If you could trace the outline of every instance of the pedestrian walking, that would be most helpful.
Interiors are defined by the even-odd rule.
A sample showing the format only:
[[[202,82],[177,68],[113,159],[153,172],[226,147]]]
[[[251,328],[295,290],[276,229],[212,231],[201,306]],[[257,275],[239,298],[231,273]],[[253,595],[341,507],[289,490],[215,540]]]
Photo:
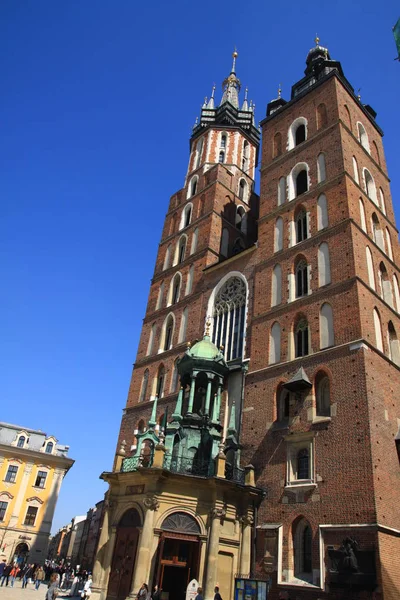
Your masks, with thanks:
[[[29,564],[23,569],[22,574],[22,589],[26,589],[29,580],[33,577],[34,572],[33,565]]]
[[[92,584],[92,578],[90,573],[89,572],[88,578],[85,583],[81,594],[81,598],[83,599],[90,598],[92,592],[91,588]]]
[[[10,574],[13,567],[13,565],[12,564],[8,564],[4,569],[2,578],[1,583],[1,587],[3,587],[4,583],[5,581],[6,583],[6,587],[8,586]]]
[[[58,594],[58,578],[57,573],[53,573],[50,577],[50,580],[47,592],[46,593],[45,600],[54,600],[57,598]]]
[[[203,600],[203,592],[202,587],[198,587],[197,592],[197,596],[196,594],[195,600]]]
[[[3,576],[4,570],[6,566],[6,562],[4,558],[0,563],[0,579]]]
[[[45,573],[43,568],[41,567],[43,566],[39,566],[35,572],[34,576],[35,584],[35,590],[38,590],[40,586],[40,584],[44,581],[45,577]]]
[[[14,565],[11,570],[10,575],[11,583],[11,587],[15,586],[14,585],[15,580],[19,572],[20,572],[20,568],[16,565]]]
[[[215,586],[214,591],[214,600],[222,600],[222,598],[219,592],[219,587],[217,586]]]
[[[161,600],[162,589],[160,589],[158,585],[155,585],[151,598],[153,599],[151,600]]]

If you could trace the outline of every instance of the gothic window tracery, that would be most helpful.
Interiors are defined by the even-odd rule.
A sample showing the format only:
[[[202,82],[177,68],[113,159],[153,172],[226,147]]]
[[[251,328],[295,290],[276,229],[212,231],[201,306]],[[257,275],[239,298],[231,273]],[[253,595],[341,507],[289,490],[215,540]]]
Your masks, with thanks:
[[[177,531],[194,534],[201,534],[200,528],[196,520],[190,515],[186,513],[180,512],[175,512],[165,518],[160,529],[172,531]]]
[[[213,341],[218,347],[223,346],[226,360],[231,360],[242,356],[243,348],[246,301],[246,287],[245,283],[241,278],[234,276],[227,280],[217,293],[215,298],[213,310]]]

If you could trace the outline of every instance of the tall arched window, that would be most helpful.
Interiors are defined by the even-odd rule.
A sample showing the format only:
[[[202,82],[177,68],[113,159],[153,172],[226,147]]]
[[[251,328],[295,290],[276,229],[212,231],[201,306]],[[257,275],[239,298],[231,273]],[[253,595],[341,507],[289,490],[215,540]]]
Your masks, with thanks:
[[[178,366],[179,357],[174,362],[174,364],[172,374],[170,392],[173,393],[177,391],[178,383],[179,379]]]
[[[387,227],[386,228],[386,237],[387,253],[390,259],[393,260],[393,254],[392,249],[391,238],[390,233]]]
[[[221,150],[219,153],[219,155],[218,162],[220,163],[224,163],[225,161],[225,152]]]
[[[295,330],[295,356],[296,358],[308,355],[309,353],[309,328],[308,323],[305,319],[299,320],[299,322]]]
[[[289,176],[289,200],[292,200],[298,196],[308,191],[309,186],[308,177],[308,165],[305,163],[298,163],[292,170]]]
[[[304,448],[299,450],[297,454],[297,479],[300,480],[309,479],[309,452],[308,448]]]
[[[379,279],[381,290],[381,295],[384,301],[393,307],[393,296],[391,284],[386,268],[383,262],[381,260],[379,267],[378,276],[379,274]]]
[[[271,329],[270,335],[269,358],[269,364],[274,364],[280,362],[281,358],[281,328],[279,323],[275,322]]]
[[[54,446],[53,442],[48,442],[46,446],[45,453],[52,454],[53,452]]]
[[[244,172],[248,172],[249,166],[250,147],[248,142],[244,140],[243,148],[242,169]]]
[[[180,230],[189,226],[191,221],[193,207],[192,203],[188,203],[185,207],[182,212],[180,224]]]
[[[320,350],[334,345],[334,334],[333,317],[333,313],[331,305],[325,302],[321,307],[320,312]]]
[[[283,219],[280,217],[278,217],[275,223],[274,238],[274,252],[282,251],[283,247]]]
[[[279,180],[278,187],[278,206],[282,205],[285,202],[286,198],[286,178],[282,176]]]
[[[354,178],[357,184],[361,183],[360,182],[359,175],[358,164],[356,159],[354,155],[352,159],[353,163]]]
[[[171,243],[167,248],[166,253],[164,258],[163,269],[164,270],[168,269],[170,265],[171,254],[172,248]]]
[[[328,219],[327,200],[325,194],[321,194],[318,198],[317,203],[317,225],[318,231],[328,227]]]
[[[176,273],[171,281],[170,286],[168,297],[168,303],[167,305],[169,306],[178,302],[180,297],[180,292],[181,288],[182,278],[180,272]]]
[[[326,180],[326,171],[325,154],[321,152],[318,156],[317,161],[317,177],[318,183],[320,183]]]
[[[307,139],[307,120],[303,117],[298,117],[291,125],[288,132],[288,150],[290,150]]]
[[[242,177],[239,182],[238,195],[241,200],[246,201],[247,201],[247,183]]]
[[[392,321],[389,321],[388,326],[388,338],[389,346],[390,358],[396,365],[400,366],[400,354],[399,341]]]
[[[371,174],[368,170],[369,169],[364,168],[363,171],[365,190],[368,197],[377,205],[378,205],[378,203],[375,183],[373,178]]]
[[[381,228],[379,220],[376,214],[377,213],[373,213],[371,218],[372,222],[373,237],[374,241],[383,252],[385,252],[385,248],[384,241],[383,232]]]
[[[157,326],[156,323],[153,323],[153,324],[150,331],[149,339],[146,354],[147,356],[151,354],[153,351],[154,342],[156,331]]]
[[[306,211],[302,208],[297,212],[296,219],[296,243],[300,243],[308,238],[308,222],[307,215]]]
[[[357,125],[358,137],[361,144],[368,153],[370,153],[370,148],[367,134],[365,129],[362,123],[358,122]]]
[[[221,134],[220,144],[220,148],[225,149],[227,144],[227,135],[224,133]]]
[[[188,197],[190,198],[194,196],[197,192],[198,178],[198,176],[196,175],[192,177],[192,178],[189,185],[189,190]]]
[[[316,412],[317,416],[324,416],[322,417],[330,416],[330,382],[328,376],[322,372],[317,374],[315,381],[316,407]]]
[[[296,185],[296,196],[298,196],[308,191],[308,179],[307,172],[304,168],[304,170],[300,171],[296,178],[295,187]]]
[[[382,333],[381,322],[379,314],[376,308],[374,308],[373,311],[373,318],[375,333],[375,340],[376,346],[382,353],[383,351],[383,344]]]
[[[178,343],[182,343],[186,338],[187,327],[188,317],[188,309],[187,307],[182,311],[181,322],[179,332]]]
[[[164,396],[165,374],[165,369],[163,365],[161,363],[158,370],[156,384],[156,388],[155,392],[158,398],[162,398]]]
[[[187,237],[186,235],[182,235],[179,240],[176,246],[175,255],[174,265],[182,263],[185,259],[186,246],[187,242]]]
[[[226,280],[215,295],[214,303],[212,312],[213,318],[213,324],[212,341],[218,347],[223,346],[225,359],[228,361],[242,356],[243,352],[245,320],[246,316],[246,302],[247,292],[245,283],[243,279],[237,276],[233,276]]]
[[[202,138],[200,139],[199,139],[196,145],[196,149],[195,160],[194,162],[195,166],[194,168],[196,169],[200,166],[201,162],[203,147],[203,138]]]
[[[366,253],[367,269],[368,273],[369,285],[373,290],[376,290],[374,271],[373,260],[371,251],[369,247],[367,245],[366,249]]]
[[[243,206],[238,206],[236,210],[235,224],[237,229],[240,231],[242,231],[242,227],[243,221],[245,214],[245,208],[244,210]]]
[[[322,242],[318,249],[318,271],[319,287],[329,284],[331,281],[330,258],[329,253],[329,248],[327,242]]]
[[[271,307],[278,305],[282,302],[282,270],[279,264],[274,267],[272,274],[271,295]]]
[[[221,255],[225,257],[229,256],[228,255],[229,247],[229,232],[227,228],[222,229],[221,244]]]
[[[149,371],[150,370],[146,369],[143,376],[140,394],[139,401],[140,402],[146,401],[149,376]]]
[[[363,201],[360,197],[359,200],[359,205],[360,215],[361,227],[363,231],[367,233],[366,219],[365,214],[365,209]]]
[[[162,282],[159,287],[158,295],[157,300],[156,306],[156,310],[160,309],[163,301],[164,291],[164,282]]]
[[[352,129],[352,124],[351,119],[350,112],[347,105],[344,105],[344,113],[343,117],[345,125],[350,129],[350,132]]]
[[[309,291],[308,278],[308,267],[307,263],[304,259],[300,259],[295,268],[296,294],[296,298],[298,298],[307,295]]]
[[[193,284],[194,270],[194,265],[191,265],[188,272],[185,295],[187,295],[191,293]]]
[[[171,312],[166,318],[163,325],[160,341],[160,352],[166,351],[172,348],[173,342],[173,334],[174,332],[175,320],[174,316]]]
[[[281,155],[282,153],[282,137],[280,132],[277,132],[274,137],[273,146],[273,158],[275,158]]]
[[[386,208],[384,194],[382,189],[380,186],[379,190],[380,202],[380,207],[383,213],[386,215]]]
[[[393,285],[395,301],[395,308],[398,313],[400,313],[400,294],[398,280],[396,274],[394,274],[393,277]]]
[[[294,528],[293,533],[294,567],[294,574],[296,578],[305,581],[312,582],[312,531],[310,525],[306,519],[302,518]],[[299,461],[300,457],[304,466],[301,472],[305,474],[305,467],[309,461],[309,453],[308,449],[299,450],[298,457],[298,470],[300,466]],[[308,480],[310,477],[306,477]]]
[[[277,405],[277,421],[283,421],[288,419],[290,415],[290,392],[281,385],[277,389],[276,397]]]
[[[192,237],[191,248],[190,253],[191,255],[195,253],[197,249],[198,235],[199,231],[197,227],[196,227],[193,233]]]
[[[318,130],[326,126],[328,121],[327,117],[327,113],[326,104],[322,103],[318,105],[317,110],[317,130]]]

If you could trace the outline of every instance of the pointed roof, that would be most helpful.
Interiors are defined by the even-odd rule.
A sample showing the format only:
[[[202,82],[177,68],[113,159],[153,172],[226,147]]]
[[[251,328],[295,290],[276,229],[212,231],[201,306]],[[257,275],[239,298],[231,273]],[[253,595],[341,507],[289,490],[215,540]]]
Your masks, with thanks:
[[[303,367],[300,367],[293,377],[289,381],[282,386],[292,392],[297,392],[302,391],[308,389],[312,387],[312,385]]]
[[[228,77],[224,80],[222,85],[224,90],[220,106],[229,101],[235,108],[239,108],[239,98],[238,94],[241,88],[241,84],[240,81],[236,75],[236,59],[238,55],[237,51],[235,50],[232,55],[233,59],[232,69]]]

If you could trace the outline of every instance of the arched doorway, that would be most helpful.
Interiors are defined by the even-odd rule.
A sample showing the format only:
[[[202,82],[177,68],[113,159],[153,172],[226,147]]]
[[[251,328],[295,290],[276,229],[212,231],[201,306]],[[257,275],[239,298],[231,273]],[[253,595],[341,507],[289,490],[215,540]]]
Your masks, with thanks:
[[[20,567],[26,563],[29,552],[29,548],[27,544],[25,543],[20,543],[16,546],[14,554],[13,562],[17,562],[18,566]]]
[[[138,527],[141,527],[141,519],[137,510],[133,508],[125,512],[120,521],[117,527],[117,532],[109,580],[107,597],[119,600],[125,600],[130,593],[138,543],[139,531]]]
[[[158,566],[155,573],[154,584],[158,584],[164,591],[169,593],[169,598],[176,600],[185,600],[187,585],[193,579],[198,579],[199,574],[200,544],[199,536],[201,532],[199,525],[194,517],[184,512],[175,512],[166,517],[161,526],[162,531],[158,549]]]

